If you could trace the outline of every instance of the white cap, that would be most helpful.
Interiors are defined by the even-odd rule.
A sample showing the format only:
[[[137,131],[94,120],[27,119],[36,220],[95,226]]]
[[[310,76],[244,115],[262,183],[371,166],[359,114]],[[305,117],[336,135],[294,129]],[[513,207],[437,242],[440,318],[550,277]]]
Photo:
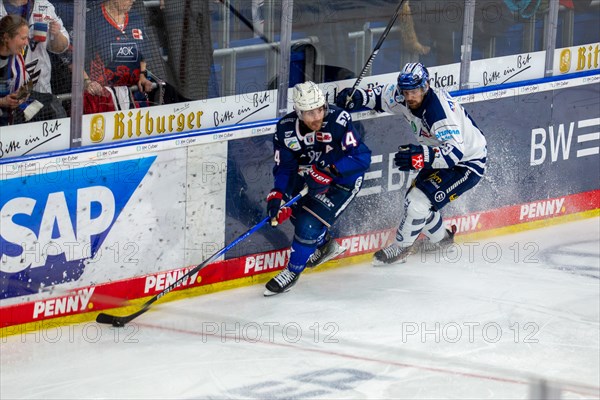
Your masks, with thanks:
[[[312,81],[306,81],[308,82],[301,83],[294,86],[293,95],[294,109],[298,112],[313,110],[323,106],[326,104],[325,97],[320,88]]]

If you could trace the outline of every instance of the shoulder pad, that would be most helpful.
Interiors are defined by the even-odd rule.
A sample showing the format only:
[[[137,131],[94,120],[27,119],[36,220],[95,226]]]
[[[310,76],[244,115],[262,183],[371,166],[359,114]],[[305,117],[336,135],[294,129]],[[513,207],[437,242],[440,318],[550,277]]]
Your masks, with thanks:
[[[278,122],[283,125],[283,124],[294,123],[296,119],[297,118],[289,117],[287,118],[282,119]]]
[[[395,84],[388,84],[385,88],[383,93],[382,96],[385,102],[390,106],[394,104],[395,103],[403,103],[404,101],[404,96],[397,91],[396,86]]]
[[[347,111],[343,110],[340,112],[336,114],[338,114],[336,117],[335,122],[343,127],[347,127],[348,123],[352,121],[352,117],[351,116]]]

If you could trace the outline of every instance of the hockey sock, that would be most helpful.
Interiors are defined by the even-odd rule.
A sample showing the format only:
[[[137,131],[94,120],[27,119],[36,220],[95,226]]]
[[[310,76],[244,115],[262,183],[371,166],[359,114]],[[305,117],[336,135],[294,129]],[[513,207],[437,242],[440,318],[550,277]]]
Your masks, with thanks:
[[[291,252],[290,259],[288,265],[288,269],[293,272],[298,274],[302,272],[305,268],[307,262],[309,258],[314,252],[316,248],[316,243],[314,240],[308,241],[304,241],[295,237],[294,238],[291,248]]]
[[[441,241],[445,237],[446,231],[443,224],[442,219],[440,212],[436,210],[437,211],[432,211],[430,215],[427,220],[426,224],[423,229],[423,233],[428,237],[431,243],[437,243]]]
[[[317,239],[317,245],[316,247],[318,248],[325,244],[327,236],[327,232],[328,233],[326,228],[323,228],[323,232],[319,236]]]
[[[402,247],[408,247],[412,245],[423,229],[431,212],[431,203],[425,194],[420,189],[413,187],[406,195],[404,207],[405,211],[404,216],[396,233],[396,240],[398,245]]]

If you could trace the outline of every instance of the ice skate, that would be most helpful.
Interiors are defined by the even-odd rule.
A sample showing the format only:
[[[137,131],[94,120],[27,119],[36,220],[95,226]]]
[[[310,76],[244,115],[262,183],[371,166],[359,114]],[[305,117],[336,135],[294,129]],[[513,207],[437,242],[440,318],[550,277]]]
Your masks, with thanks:
[[[286,267],[277,275],[269,281],[266,285],[266,289],[263,296],[267,297],[275,295],[289,291],[293,287],[297,281],[300,275],[291,271]]]
[[[414,253],[413,246],[405,247],[401,247],[394,243],[381,249],[374,253],[373,262],[372,262],[374,266],[379,266],[389,264],[402,263],[406,262],[406,258],[410,255]]]
[[[457,228],[454,224],[450,228],[446,230],[444,237],[441,241],[433,243],[426,237],[418,238],[414,245],[416,251],[420,251],[429,253],[448,249],[455,243],[454,238]]]
[[[335,239],[328,234],[327,237],[327,241],[320,247],[316,249],[314,253],[310,257],[306,266],[309,268],[313,268],[330,260],[344,253],[348,248],[339,245]]]

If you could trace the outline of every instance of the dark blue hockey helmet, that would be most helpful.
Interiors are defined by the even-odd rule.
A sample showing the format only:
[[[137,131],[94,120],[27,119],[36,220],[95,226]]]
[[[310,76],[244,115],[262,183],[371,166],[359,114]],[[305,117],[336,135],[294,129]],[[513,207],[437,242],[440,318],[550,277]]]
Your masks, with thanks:
[[[410,90],[422,87],[425,87],[426,82],[428,82],[429,78],[429,74],[427,68],[423,64],[419,63],[407,63],[404,67],[400,73],[397,80],[398,84],[398,91],[406,90]]]

